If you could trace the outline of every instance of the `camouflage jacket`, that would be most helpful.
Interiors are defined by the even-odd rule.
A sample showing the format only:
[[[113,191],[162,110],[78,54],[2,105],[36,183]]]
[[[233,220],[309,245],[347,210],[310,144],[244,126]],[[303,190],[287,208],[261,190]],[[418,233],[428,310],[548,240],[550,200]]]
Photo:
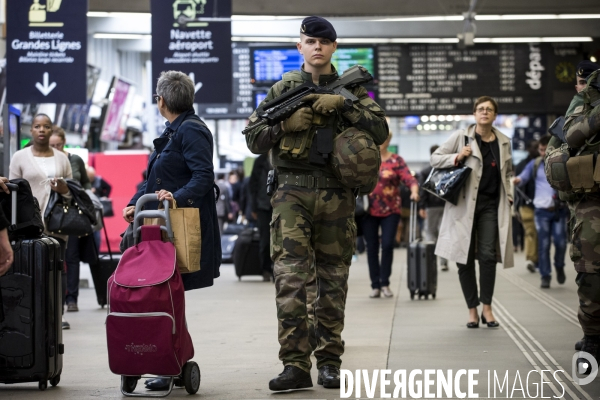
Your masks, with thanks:
[[[330,117],[315,113],[313,120],[313,125],[308,131],[273,134],[273,128],[261,126],[249,131],[246,135],[246,141],[249,149],[256,154],[263,154],[272,149],[272,164],[279,169],[296,170],[310,170],[321,169],[327,176],[334,176],[329,163],[322,167],[310,164],[308,160],[308,154],[314,134],[317,129],[316,125],[324,126]],[[350,91],[360,99],[350,111],[343,113],[338,123],[336,135],[340,133],[347,128],[352,126],[369,134],[377,145],[381,144],[387,139],[389,132],[384,110],[370,97],[364,87],[358,86]],[[312,81],[312,74],[302,71],[292,71],[283,75],[282,80],[271,87],[266,97],[261,104],[276,98],[286,91],[294,88],[307,81]],[[291,157],[286,151],[281,149],[281,139],[289,135],[295,135],[297,140],[303,140],[306,144],[305,150],[298,157]],[[337,79],[339,75],[332,65],[333,74],[321,75],[319,79],[319,84],[324,85]],[[255,123],[258,119],[255,111],[250,118],[250,123]]]

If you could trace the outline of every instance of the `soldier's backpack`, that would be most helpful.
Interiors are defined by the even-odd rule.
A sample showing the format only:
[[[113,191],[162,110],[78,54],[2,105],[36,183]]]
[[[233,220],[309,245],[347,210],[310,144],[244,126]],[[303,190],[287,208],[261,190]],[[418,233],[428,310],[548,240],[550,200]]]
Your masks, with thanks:
[[[378,181],[379,171],[381,163],[380,148],[376,145],[370,135],[356,128],[352,127],[347,129],[334,138],[333,151],[330,158],[332,167],[336,176],[344,186],[354,190],[358,190],[358,194],[367,194],[373,191]]]

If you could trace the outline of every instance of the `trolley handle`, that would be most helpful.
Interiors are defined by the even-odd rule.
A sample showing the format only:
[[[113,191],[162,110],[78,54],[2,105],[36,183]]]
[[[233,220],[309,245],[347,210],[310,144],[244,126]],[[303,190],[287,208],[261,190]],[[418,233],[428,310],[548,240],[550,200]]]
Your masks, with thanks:
[[[11,193],[12,198],[11,203],[11,224],[16,226],[17,222],[17,199],[18,185],[16,184],[6,182],[5,184],[10,191]]]
[[[133,233],[134,244],[138,244],[141,229],[141,225],[143,225],[143,218],[160,218],[165,220],[166,226],[161,226],[161,229],[166,231],[171,242],[174,242],[174,236],[171,224],[169,209],[169,201],[165,199],[163,202],[164,210],[142,210],[143,205],[149,202],[158,201],[158,194],[145,194],[139,198],[135,205]]]

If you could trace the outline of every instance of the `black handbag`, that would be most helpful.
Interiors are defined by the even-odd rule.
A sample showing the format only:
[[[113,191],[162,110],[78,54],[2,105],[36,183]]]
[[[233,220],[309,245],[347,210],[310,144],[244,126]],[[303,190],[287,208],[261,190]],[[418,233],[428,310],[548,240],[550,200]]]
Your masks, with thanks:
[[[56,202],[53,207],[46,222],[46,228],[51,234],[74,235],[80,237],[92,234],[93,230],[92,221],[80,208],[76,203],[68,204],[61,202]]]
[[[103,216],[106,217],[110,217],[114,216],[113,205],[112,200],[108,198],[99,199],[102,204],[103,210]]]
[[[423,185],[423,189],[444,200],[449,202],[454,205],[457,205],[461,190],[472,171],[472,169],[465,165],[460,165],[456,167],[440,169],[434,167]],[[465,136],[465,145],[468,145],[468,137]]]

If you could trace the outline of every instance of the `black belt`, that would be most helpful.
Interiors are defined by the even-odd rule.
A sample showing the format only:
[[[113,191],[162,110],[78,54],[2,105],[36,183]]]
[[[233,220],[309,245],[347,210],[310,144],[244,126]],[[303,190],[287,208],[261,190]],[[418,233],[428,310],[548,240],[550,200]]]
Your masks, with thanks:
[[[321,171],[314,171],[312,174],[291,172],[279,172],[277,175],[278,184],[282,184],[303,187],[311,189],[312,188],[324,189],[333,188],[345,188],[345,186],[340,183],[338,179],[334,177],[324,176]]]

